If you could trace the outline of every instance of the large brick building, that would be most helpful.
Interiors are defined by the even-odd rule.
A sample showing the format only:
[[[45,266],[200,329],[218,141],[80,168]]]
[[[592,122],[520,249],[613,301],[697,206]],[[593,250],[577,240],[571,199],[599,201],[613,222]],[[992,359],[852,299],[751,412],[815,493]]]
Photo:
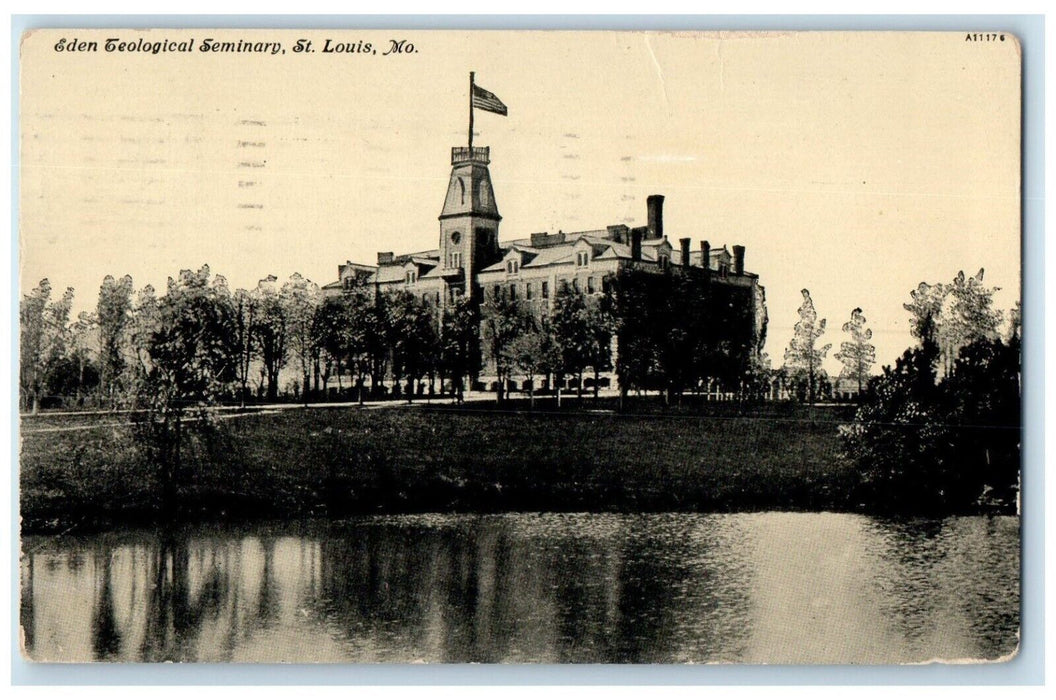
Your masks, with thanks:
[[[663,226],[663,195],[648,196],[645,226],[610,225],[600,229],[574,232],[538,232],[524,238],[501,241],[499,237],[500,216],[489,171],[490,156],[489,147],[453,147],[450,179],[439,220],[438,248],[411,253],[378,252],[376,266],[348,262],[338,266],[339,280],[323,287],[325,293],[336,295],[353,286],[366,285],[378,293],[405,289],[442,309],[456,297],[467,294],[478,301],[500,294],[528,301],[540,311],[551,308],[558,289],[567,287],[588,295],[602,293],[622,269],[631,268],[663,274],[687,274],[708,284],[744,289],[735,297],[752,306],[747,316],[753,320],[755,333],[761,336],[765,325],[765,300],[758,276],[745,270],[745,247],[713,248],[704,240],[694,250],[689,237],[679,237],[679,247],[672,246]]]

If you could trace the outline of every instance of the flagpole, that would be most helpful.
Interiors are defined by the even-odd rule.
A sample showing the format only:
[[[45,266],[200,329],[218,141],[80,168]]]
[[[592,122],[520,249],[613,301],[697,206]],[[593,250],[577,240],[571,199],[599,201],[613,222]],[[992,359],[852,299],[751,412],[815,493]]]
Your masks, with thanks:
[[[473,103],[474,81],[474,72],[470,71],[469,105],[469,120],[468,143],[470,155],[472,154],[473,142],[473,130],[474,120]]]

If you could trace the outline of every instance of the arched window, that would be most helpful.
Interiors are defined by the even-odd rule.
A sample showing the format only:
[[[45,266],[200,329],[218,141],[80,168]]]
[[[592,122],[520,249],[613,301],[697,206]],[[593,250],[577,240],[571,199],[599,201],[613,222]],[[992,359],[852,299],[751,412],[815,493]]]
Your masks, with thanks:
[[[460,203],[465,205],[466,187],[464,179],[460,177],[458,178],[458,182],[460,190]]]

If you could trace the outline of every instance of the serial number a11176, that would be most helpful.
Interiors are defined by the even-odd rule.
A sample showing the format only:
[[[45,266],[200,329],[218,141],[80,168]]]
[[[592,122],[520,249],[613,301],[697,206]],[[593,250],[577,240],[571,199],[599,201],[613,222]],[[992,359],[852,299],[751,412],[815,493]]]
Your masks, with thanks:
[[[966,42],[984,42],[1005,41],[1005,34],[989,33],[967,33],[965,39]]]

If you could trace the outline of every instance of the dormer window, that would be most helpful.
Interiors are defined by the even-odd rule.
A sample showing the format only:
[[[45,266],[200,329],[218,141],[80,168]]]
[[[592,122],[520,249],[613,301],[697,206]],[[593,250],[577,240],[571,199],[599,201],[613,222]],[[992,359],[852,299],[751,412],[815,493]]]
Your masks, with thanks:
[[[406,273],[406,284],[414,284],[417,279],[417,272],[413,270],[408,270]]]
[[[578,251],[577,254],[576,264],[580,267],[584,267],[588,265],[590,260],[590,255],[588,251]]]
[[[506,269],[508,274],[514,274],[518,273],[519,269],[519,262],[516,260],[508,260],[507,262]]]
[[[658,258],[658,262],[660,269],[666,271],[669,266],[669,257],[666,255],[659,255]]]

